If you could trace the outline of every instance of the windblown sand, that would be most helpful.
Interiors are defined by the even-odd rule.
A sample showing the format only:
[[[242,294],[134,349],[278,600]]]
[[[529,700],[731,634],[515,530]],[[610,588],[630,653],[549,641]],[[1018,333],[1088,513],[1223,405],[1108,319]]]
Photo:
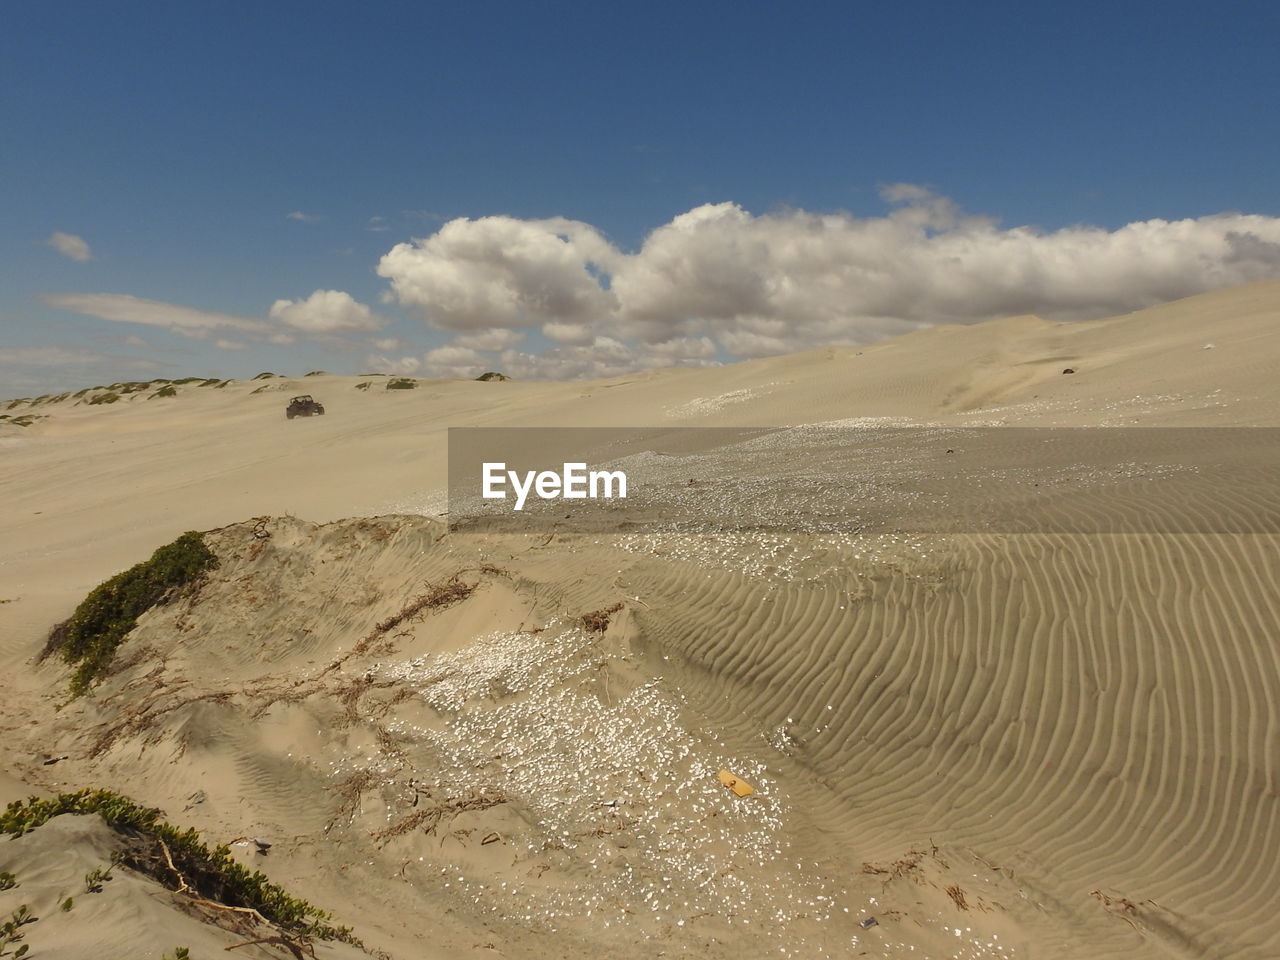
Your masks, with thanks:
[[[938,327],[873,346],[571,384],[421,381],[416,390],[384,390],[385,378],[328,376],[180,386],[174,398],[129,393],[115,403],[0,404],[0,413],[40,415],[26,427],[0,422],[0,649],[4,665],[0,799],[104,785],[156,806],[354,927],[369,949],[394,958],[583,957],[1274,958],[1280,951],[1280,537],[1270,533],[919,533],[884,531],[507,535],[447,533],[445,429],[458,426],[583,426],[1280,427],[1280,281],[1216,292],[1114,319],[1061,326],[1027,316],[969,327]],[[0,893],[0,916],[27,902],[42,918],[25,928],[33,957],[159,956],[185,943],[196,958],[217,956],[240,938],[192,916],[159,884],[122,873],[98,894],[83,893],[83,873],[109,860],[114,837],[96,819],[63,817],[16,841],[0,841],[0,865],[21,883]],[[48,633],[94,586],[189,528],[203,530],[221,563],[196,595],[149,612],[117,654],[114,672],[88,696],[68,703],[66,666],[37,658]],[[1070,511],[1114,510],[1118,482],[1159,500],[1191,527],[1210,501],[1237,514],[1268,510],[1267,497],[1216,482],[1211,493],[1148,476],[1072,486]],[[326,403],[327,416],[286,421],[287,397],[306,391]],[[738,798],[716,776],[726,768],[756,789]],[[317,956],[359,956],[352,947],[317,945]],[[288,956],[265,944],[228,955]]]

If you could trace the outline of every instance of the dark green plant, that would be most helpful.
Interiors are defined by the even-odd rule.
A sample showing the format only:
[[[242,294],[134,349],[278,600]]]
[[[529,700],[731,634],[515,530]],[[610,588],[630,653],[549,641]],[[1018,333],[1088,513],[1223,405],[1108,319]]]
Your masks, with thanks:
[[[323,375],[327,375],[325,371],[319,370],[314,370],[304,375],[307,377],[311,377]]]
[[[506,375],[495,371],[488,371],[477,377],[476,380],[482,382],[508,381],[511,378]]]
[[[103,891],[103,882],[108,882],[113,879],[110,868],[104,871],[100,868],[96,868],[86,874],[84,879],[85,885],[85,889],[87,893],[99,893]]]
[[[0,891],[12,889],[18,885],[16,875],[11,872],[5,871],[0,872]]]
[[[106,392],[108,393],[96,394],[88,400],[89,405],[109,404],[117,402],[121,397],[115,392]]]
[[[228,379],[218,383],[216,388],[222,388],[226,387],[229,383],[234,382],[230,379]]]
[[[30,945],[24,944],[13,951],[8,948],[25,938],[20,928],[27,924],[36,922],[38,918],[31,915],[28,905],[23,904],[12,914],[9,920],[0,925],[0,957],[11,957],[17,960],[27,954]]]
[[[253,377],[252,379],[257,380],[269,379],[273,378],[277,378],[278,375],[271,372],[265,372],[265,371]]]
[[[401,377],[397,377],[390,380],[386,383],[386,389],[412,389],[416,388],[418,384],[416,380],[409,378]]]
[[[172,385],[164,385],[152,395],[152,399],[159,397],[173,397],[178,395],[177,389]]]
[[[216,557],[204,543],[200,532],[188,531],[171,543],[157,549],[150,558],[109,579],[92,590],[68,620],[56,626],[51,633],[43,656],[59,650],[66,662],[78,666],[71,679],[71,691],[74,696],[82,695],[108,666],[117,648],[144,612],[198,582],[202,574],[217,563]]]
[[[368,390],[370,386],[370,382],[363,382],[355,385],[355,389],[362,390]]]
[[[161,960],[190,960],[190,956],[189,947],[177,947],[172,955],[166,953]]]
[[[84,790],[78,792],[13,801],[0,816],[0,833],[16,838],[37,829],[54,817],[65,814],[100,816],[110,828],[132,839],[124,851],[123,864],[172,888],[229,906],[251,908],[283,930],[294,935],[339,940],[359,946],[350,928],[330,924],[331,915],[300,899],[292,897],[260,872],[250,870],[235,860],[225,844],[209,849],[194,829],[182,830],[161,819],[160,809],[142,807],[129,798],[109,790]]]
[[[74,901],[72,897],[67,897],[60,905],[60,909],[64,912],[69,912],[73,909]]]

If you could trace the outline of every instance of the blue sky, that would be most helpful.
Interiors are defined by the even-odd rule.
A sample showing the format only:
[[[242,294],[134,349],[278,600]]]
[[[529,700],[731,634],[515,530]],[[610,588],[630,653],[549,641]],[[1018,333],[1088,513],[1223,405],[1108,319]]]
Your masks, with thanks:
[[[810,3],[594,4],[68,3],[11,4],[0,30],[0,396],[134,377],[377,370],[462,375],[504,364],[521,376],[591,376],[669,362],[710,363],[833,342],[858,343],[940,321],[969,322],[1012,310],[1068,318],[1117,311],[1231,282],[1280,275],[1278,8],[1268,3]]]

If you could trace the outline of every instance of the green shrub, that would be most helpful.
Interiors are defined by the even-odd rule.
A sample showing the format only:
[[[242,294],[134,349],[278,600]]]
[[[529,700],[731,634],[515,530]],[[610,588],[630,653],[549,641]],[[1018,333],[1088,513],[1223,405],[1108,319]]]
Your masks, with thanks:
[[[182,830],[162,820],[160,809],[142,807],[129,798],[109,790],[84,790],[52,797],[13,801],[0,816],[0,833],[16,838],[37,829],[54,817],[65,814],[100,816],[110,828],[132,839],[117,862],[153,878],[172,889],[180,889],[184,881],[192,894],[224,905],[253,909],[288,933],[300,936],[339,940],[359,946],[350,928],[328,924],[332,916],[303,900],[293,898],[258,871],[251,871],[233,859],[226,845],[209,850],[194,829]],[[97,880],[106,879],[99,870]]]
[[[507,381],[512,379],[504,374],[494,371],[489,371],[482,374],[476,378],[477,381],[484,382]]]
[[[368,390],[370,386],[370,383],[366,381],[355,385],[355,389],[362,390]]]
[[[225,385],[225,381],[220,381],[219,378],[210,378],[204,380],[199,384],[201,387],[210,386],[221,386]]]
[[[178,395],[177,389],[172,384],[163,386],[153,394],[152,393],[151,399],[159,397],[174,397]]]
[[[230,379],[228,379],[218,383],[216,388],[222,388],[226,387],[229,383],[234,382]]]
[[[327,375],[326,371],[320,370],[314,370],[304,375],[307,377],[312,377],[316,376]]]
[[[386,389],[412,389],[416,388],[418,384],[416,380],[409,378],[401,377],[397,377],[390,380],[386,383]]]
[[[200,532],[188,531],[171,543],[156,550],[150,558],[111,578],[92,590],[68,620],[56,626],[51,633],[43,655],[59,650],[66,662],[78,666],[71,678],[71,691],[74,697],[83,694],[108,666],[115,651],[143,613],[197,582],[203,573],[217,564],[217,559],[204,543]]]
[[[117,402],[120,398],[118,394],[114,392],[106,392],[108,393],[97,394],[89,399],[88,402],[90,405],[109,404]]]
[[[277,378],[278,375],[271,372],[262,372],[251,379],[258,380],[269,379],[273,378]]]

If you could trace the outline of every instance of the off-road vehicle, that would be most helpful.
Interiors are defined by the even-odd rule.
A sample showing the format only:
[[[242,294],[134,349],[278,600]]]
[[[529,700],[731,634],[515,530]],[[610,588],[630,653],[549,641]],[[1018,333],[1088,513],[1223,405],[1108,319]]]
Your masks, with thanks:
[[[286,410],[287,419],[292,419],[297,416],[323,415],[325,411],[323,405],[308,395],[303,395],[292,398]]]

